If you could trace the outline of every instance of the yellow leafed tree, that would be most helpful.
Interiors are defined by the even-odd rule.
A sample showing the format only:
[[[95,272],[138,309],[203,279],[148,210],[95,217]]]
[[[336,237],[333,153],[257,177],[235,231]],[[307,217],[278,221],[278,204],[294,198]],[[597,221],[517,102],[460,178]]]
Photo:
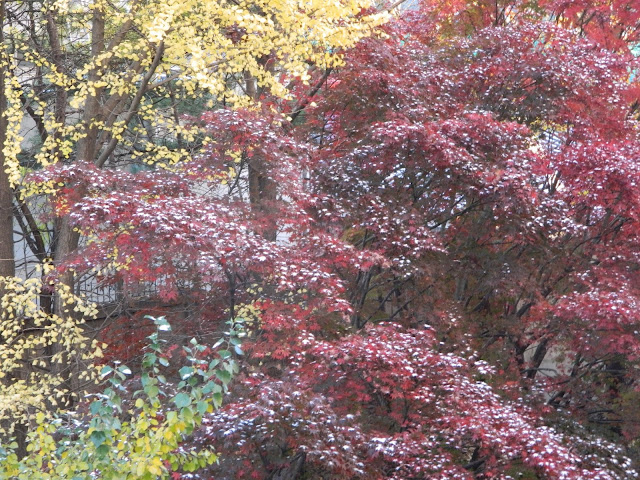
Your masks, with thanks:
[[[43,286],[39,278],[24,280],[13,277],[2,277],[0,286],[3,292],[0,303],[0,422],[4,422],[6,430],[11,434],[16,420],[26,425],[32,416],[52,406],[63,405],[68,401],[69,392],[67,388],[71,375],[72,366],[68,364],[70,357],[77,361],[87,361],[99,356],[100,348],[99,344],[87,338],[81,327],[83,318],[91,318],[95,313],[95,307],[74,296],[65,284],[58,287],[59,297],[64,303],[61,316],[49,313],[40,308],[39,300]],[[92,380],[94,371],[87,369],[77,373],[77,380]]]

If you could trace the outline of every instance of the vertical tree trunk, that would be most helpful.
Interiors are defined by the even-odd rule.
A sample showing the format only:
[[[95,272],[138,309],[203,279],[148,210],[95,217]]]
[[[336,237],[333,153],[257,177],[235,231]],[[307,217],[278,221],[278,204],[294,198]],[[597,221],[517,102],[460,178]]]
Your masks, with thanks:
[[[249,197],[251,206],[253,211],[264,216],[265,226],[263,236],[269,240],[275,241],[277,236],[277,225],[269,218],[272,214],[271,209],[271,204],[276,200],[277,194],[277,185],[275,181],[270,178],[267,166],[262,158],[257,154],[250,158],[248,163],[249,189]],[[257,100],[258,95],[256,79],[247,72],[244,73],[245,86],[245,92],[253,101]]]
[[[86,136],[78,142],[77,159],[81,161],[93,162],[96,156],[98,131],[95,121],[98,117],[100,112],[100,96],[103,89],[96,88],[94,93],[87,97],[85,108],[83,114],[83,120],[86,130]],[[60,265],[77,248],[79,240],[79,234],[75,232],[69,218],[64,216],[57,224],[54,257],[55,265]],[[92,20],[92,30],[91,55],[96,60],[105,49],[105,18],[99,7],[95,7]],[[52,43],[58,42],[57,46],[53,46],[55,59],[57,50],[59,50],[59,42],[53,19],[48,19],[49,36]],[[95,64],[89,73],[89,81],[96,82],[99,78],[100,64]],[[61,282],[73,288],[74,278],[70,271],[61,278]],[[61,105],[56,104],[56,113],[63,116],[67,113],[63,110],[60,114],[60,110],[67,107],[61,103],[67,98],[60,98],[56,97],[56,101],[60,100]],[[62,306],[60,301],[55,301],[55,314],[62,315]]]
[[[103,88],[95,88],[95,92],[87,97],[83,115],[83,120],[86,136],[78,142],[77,159],[81,161],[90,162],[94,161],[98,148],[97,144],[98,134],[98,128],[95,121],[100,120],[101,107],[100,104],[100,99]],[[99,56],[104,52],[105,44],[105,18],[99,7],[95,7],[93,14],[92,25],[92,30],[91,57],[96,63]],[[101,66],[95,63],[88,74],[88,81],[91,83],[97,82],[100,77],[99,71]]]
[[[53,65],[61,74],[64,70],[63,65],[63,52],[60,43],[59,35],[53,12],[49,10],[46,15],[46,24],[47,32],[51,48]],[[67,99],[67,93],[65,88],[60,85],[55,85],[55,105],[54,114],[55,122],[60,125],[64,125],[66,117]],[[58,143],[61,139],[61,129],[57,129],[53,134],[56,141],[56,149],[55,156],[59,161]]]
[[[7,109],[7,99],[5,93],[5,85],[8,80],[6,77],[7,69],[3,66],[0,70],[0,276],[15,276],[15,266],[13,236],[13,192],[9,182],[8,176],[5,170],[5,157],[2,151],[6,140],[7,130],[7,120],[4,115]],[[4,36],[1,28],[4,24],[5,10],[5,0],[0,0],[0,45],[4,47]],[[0,63],[7,62],[6,53],[3,49],[0,53]]]
[[[97,88],[93,94],[87,97],[83,117],[85,128],[85,137],[78,141],[77,160],[89,162],[93,162],[98,148],[97,145],[98,129],[94,122],[99,118],[100,108],[100,98],[102,89]],[[54,262],[56,266],[61,265],[78,247],[80,236],[74,229],[69,217],[65,215],[56,224]],[[62,388],[70,393],[56,406],[68,408],[72,406],[74,386],[72,381],[73,373],[71,367],[63,362],[57,363],[51,362],[51,374],[62,379]],[[91,53],[92,59],[97,59],[104,50],[105,18],[100,8],[96,7],[93,12]],[[68,317],[74,310],[63,302],[59,294],[55,294],[53,309],[56,315],[60,317]],[[60,284],[68,286],[74,292],[75,279],[73,271],[67,271],[59,279]],[[48,19],[49,34],[51,42],[57,42],[57,33],[53,19]],[[89,81],[96,82],[99,78],[100,65],[96,63],[89,73]],[[62,108],[66,109],[66,105],[61,105],[67,97],[57,96],[56,101],[61,101],[60,105],[56,104],[56,113],[64,117],[67,113]],[[49,348],[48,354],[52,356],[60,353],[63,347],[57,344],[53,344]],[[53,46],[54,59],[56,55],[56,46]]]
[[[5,19],[5,0],[0,0],[0,64],[5,65],[0,67],[0,277],[10,277],[15,276],[15,262],[13,236],[13,193],[6,170],[5,157],[3,150],[7,137],[8,120],[5,116],[8,105],[5,88],[9,80],[7,75],[8,69],[6,65],[9,59],[5,48],[3,30]],[[26,426],[17,424],[15,433],[18,446],[16,453],[21,457],[26,455]],[[0,298],[4,293],[3,284],[0,282]]]

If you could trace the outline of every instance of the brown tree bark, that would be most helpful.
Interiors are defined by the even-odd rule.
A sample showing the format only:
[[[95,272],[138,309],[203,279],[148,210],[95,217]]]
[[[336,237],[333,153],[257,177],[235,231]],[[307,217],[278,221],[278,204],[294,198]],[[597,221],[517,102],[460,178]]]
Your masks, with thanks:
[[[5,65],[0,68],[0,277],[15,277],[15,260],[13,236],[13,190],[10,184],[8,175],[5,170],[5,156],[3,150],[7,137],[8,120],[5,116],[8,104],[5,92],[5,86],[8,82],[7,73],[8,57],[4,48],[4,40],[3,29],[5,21],[5,6],[6,0],[0,0],[0,64]],[[17,424],[15,434],[18,445],[16,452],[20,458],[26,454],[26,426]],[[4,293],[4,285],[0,282],[0,298]]]
[[[5,170],[5,157],[2,151],[6,140],[7,132],[7,120],[4,115],[7,109],[7,99],[4,91],[7,80],[7,70],[5,66],[0,71],[0,276],[15,276],[15,264],[13,238],[13,192],[9,182],[8,176]],[[5,0],[0,0],[0,26],[4,26],[5,14]],[[1,54],[0,62],[4,64],[7,61],[6,54],[3,50]],[[0,44],[4,45],[4,36],[0,27]]]
[[[248,160],[249,196],[250,203],[253,211],[259,214],[266,216],[267,224],[263,233],[264,237],[269,240],[275,241],[277,237],[277,225],[273,222],[268,222],[268,217],[270,213],[270,204],[276,201],[277,193],[277,183],[269,177],[268,167],[259,155],[255,155]],[[254,101],[258,99],[257,80],[246,71],[244,76],[245,84],[245,93]]]

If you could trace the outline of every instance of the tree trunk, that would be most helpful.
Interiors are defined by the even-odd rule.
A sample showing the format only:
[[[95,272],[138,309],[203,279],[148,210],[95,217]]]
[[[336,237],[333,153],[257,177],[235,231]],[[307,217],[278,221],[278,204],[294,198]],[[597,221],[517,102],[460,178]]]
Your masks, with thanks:
[[[5,93],[5,87],[8,81],[7,75],[8,69],[3,66],[0,70],[0,277],[15,277],[15,262],[13,236],[13,190],[10,184],[8,175],[5,170],[5,156],[3,150],[7,137],[8,120],[4,115],[7,110],[7,99]],[[17,424],[15,428],[15,434],[18,445],[16,452],[20,458],[26,455],[26,435],[27,429],[25,425]],[[0,48],[4,47],[4,40],[3,29],[5,21],[5,0],[0,0]],[[3,48],[0,53],[0,63],[4,64],[9,60]],[[5,293],[0,283],[0,298]]]
[[[55,254],[54,260],[56,265],[62,264],[70,254],[76,250],[79,242],[79,234],[74,231],[68,216],[61,218],[57,234]],[[52,376],[58,376],[63,379],[60,387],[69,392],[55,407],[70,408],[73,404],[71,392],[72,393],[74,389],[71,379],[72,373],[71,368],[66,361],[62,363],[51,362],[50,368]],[[59,294],[54,294],[53,310],[54,314],[61,318],[68,317],[73,313],[73,306],[65,304]],[[71,270],[61,275],[59,279],[60,284],[70,286],[72,293],[74,290],[74,274]],[[47,349],[47,355],[52,357],[64,350],[64,347],[58,343],[53,343]]]
[[[263,235],[267,240],[275,241],[277,237],[277,226],[274,219],[272,221],[272,205],[275,201],[277,196],[277,184],[269,175],[268,168],[263,159],[257,155],[253,155],[248,161],[249,193],[250,203],[253,211],[264,216],[265,227]],[[257,100],[258,95],[256,79],[247,72],[245,72],[245,92],[253,101]]]
[[[7,72],[6,67],[0,70],[0,276],[15,276],[15,264],[13,238],[13,192],[9,182],[8,176],[5,170],[5,157],[2,151],[6,140],[7,132],[7,120],[4,115],[7,110],[7,99],[4,91],[7,80],[6,76]],[[0,26],[4,26],[5,8],[5,0],[0,0]],[[4,36],[0,27],[0,46],[4,44]],[[2,51],[2,57],[0,61],[6,62],[6,53]]]
[[[83,114],[83,120],[86,137],[79,140],[77,150],[77,161],[93,162],[96,157],[98,133],[97,121],[101,120],[100,115],[101,111],[100,98],[103,88],[95,88],[93,94],[87,97]],[[96,59],[103,53],[105,46],[105,19],[103,14],[97,6],[93,12],[92,29],[91,58]],[[101,65],[95,64],[88,74],[88,81],[92,84],[100,79],[99,70]]]
[[[63,53],[59,37],[57,25],[56,26],[54,15],[52,11],[48,11],[46,15],[46,26],[52,53],[52,60],[55,68],[59,73],[63,72]],[[67,97],[66,89],[60,85],[55,85],[55,105],[54,114],[55,122],[60,125],[64,125],[66,119]],[[53,134],[56,141],[56,151],[53,153],[57,160],[60,160],[58,143],[62,138],[61,129],[59,128]]]
[[[101,88],[96,88],[92,95],[87,96],[83,118],[83,122],[85,126],[85,137],[78,142],[77,161],[93,162],[97,151],[97,145],[98,129],[95,123],[99,116],[101,110],[100,103]],[[69,217],[64,215],[56,224],[54,256],[54,262],[56,266],[62,265],[77,248],[80,236],[74,229]],[[95,59],[104,51],[105,17],[97,6],[93,11],[92,30],[91,56]],[[51,362],[50,368],[52,376],[59,376],[62,380],[62,388],[71,394],[74,390],[72,382],[72,372],[70,366],[63,363]],[[53,313],[62,318],[67,317],[73,313],[73,308],[65,304],[57,292],[54,296]],[[75,281],[73,271],[66,271],[58,280],[60,284],[68,286],[73,293]],[[99,78],[98,71],[101,65],[95,64],[89,73],[89,81],[96,82]],[[52,356],[60,353],[64,347],[58,344],[52,344],[48,348],[47,354]],[[72,396],[68,395],[56,406],[66,408],[72,407]],[[49,34],[53,43],[56,38],[55,29],[50,28]],[[53,25],[52,19],[48,25]],[[63,101],[62,97],[55,99]],[[66,116],[66,111],[61,113]]]

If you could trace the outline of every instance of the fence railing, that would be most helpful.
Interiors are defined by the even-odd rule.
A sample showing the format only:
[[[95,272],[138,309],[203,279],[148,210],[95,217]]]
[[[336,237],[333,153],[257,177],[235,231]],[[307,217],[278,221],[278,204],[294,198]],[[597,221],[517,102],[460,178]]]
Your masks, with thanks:
[[[74,290],[76,295],[80,296],[87,301],[97,304],[98,306],[122,303],[129,301],[146,300],[157,298],[159,290],[158,286],[158,282],[140,282],[134,285],[130,285],[124,286],[123,283],[104,276],[100,276],[94,273],[88,273],[77,277],[74,283]]]

